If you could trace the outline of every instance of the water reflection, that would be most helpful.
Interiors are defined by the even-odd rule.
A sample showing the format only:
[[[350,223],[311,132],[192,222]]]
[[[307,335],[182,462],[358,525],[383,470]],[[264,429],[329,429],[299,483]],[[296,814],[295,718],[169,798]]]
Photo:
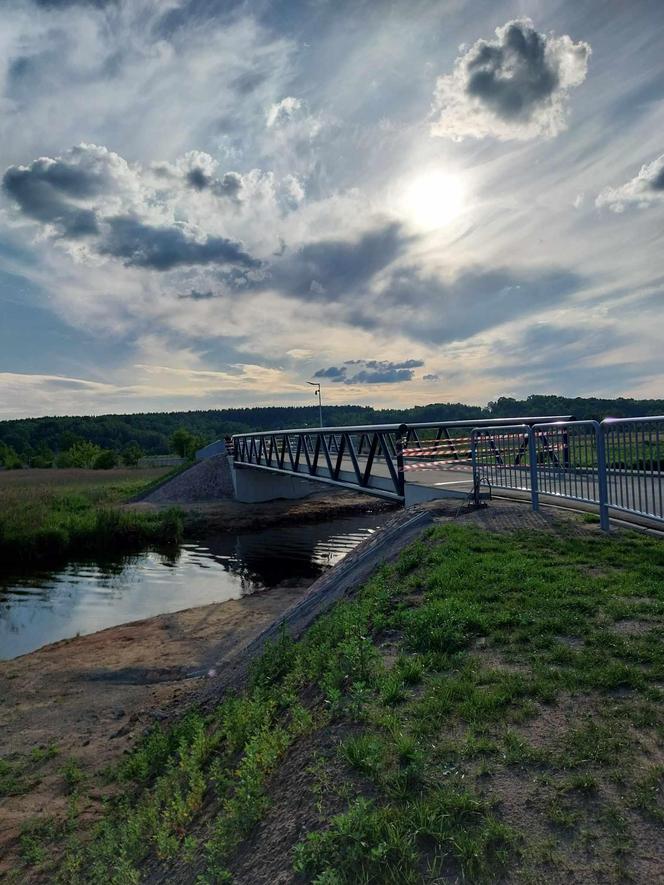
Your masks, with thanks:
[[[336,562],[386,520],[390,514],[375,513],[333,520],[323,524],[282,526],[246,534],[216,536],[201,542],[184,544],[176,554],[167,555],[152,551],[115,561],[74,563],[57,572],[43,572],[11,578],[0,578],[0,659],[8,659],[33,650],[47,643],[166,612],[231,599],[274,586],[286,580],[314,579]]]

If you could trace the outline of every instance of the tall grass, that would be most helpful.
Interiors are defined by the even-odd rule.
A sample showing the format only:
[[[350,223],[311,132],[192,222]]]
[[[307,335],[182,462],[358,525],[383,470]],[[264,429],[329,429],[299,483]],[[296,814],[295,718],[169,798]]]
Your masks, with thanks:
[[[178,510],[144,513],[120,509],[119,505],[138,493],[161,475],[164,471],[119,471],[103,475],[95,470],[27,471],[22,475],[0,473],[0,569],[11,569],[37,563],[46,563],[73,556],[105,555],[133,551],[149,544],[162,545],[176,543],[182,538],[182,516]]]

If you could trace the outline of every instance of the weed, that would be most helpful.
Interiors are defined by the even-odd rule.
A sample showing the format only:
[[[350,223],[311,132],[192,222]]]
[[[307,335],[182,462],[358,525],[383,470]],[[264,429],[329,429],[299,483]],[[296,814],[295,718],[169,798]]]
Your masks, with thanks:
[[[385,747],[381,739],[375,735],[363,733],[346,739],[341,745],[340,750],[342,756],[351,767],[365,774],[377,773],[384,767],[386,758]]]
[[[70,758],[65,763],[61,770],[67,794],[72,794],[77,793],[85,779],[85,775],[76,759]]]
[[[664,765],[659,764],[652,767],[645,775],[638,779],[634,786],[632,804],[650,818],[660,823],[664,823]]]

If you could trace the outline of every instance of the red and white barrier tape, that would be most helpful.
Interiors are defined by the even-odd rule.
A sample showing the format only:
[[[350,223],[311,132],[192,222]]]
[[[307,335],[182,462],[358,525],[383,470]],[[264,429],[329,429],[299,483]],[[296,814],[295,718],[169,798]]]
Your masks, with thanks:
[[[414,457],[428,455],[449,455],[453,456],[456,454],[471,454],[467,449],[465,449],[458,453],[454,450],[447,448],[442,450],[439,448],[422,448],[420,449],[405,449],[402,454],[406,457]]]
[[[436,462],[429,462],[410,464],[404,465],[403,470],[404,472],[416,470],[423,470],[436,469],[449,471],[460,470],[468,471],[468,466],[460,465],[458,461],[448,462],[434,461]],[[463,459],[469,462],[473,459]]]

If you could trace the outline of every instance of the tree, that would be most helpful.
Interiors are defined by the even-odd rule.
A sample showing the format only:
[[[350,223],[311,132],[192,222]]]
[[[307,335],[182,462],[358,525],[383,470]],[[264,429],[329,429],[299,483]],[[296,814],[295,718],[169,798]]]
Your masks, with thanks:
[[[30,460],[30,466],[33,468],[47,469],[53,467],[54,455],[53,453],[43,441],[37,448]]]
[[[186,427],[179,427],[172,435],[170,441],[172,449],[181,457],[189,459],[194,457],[196,451],[205,444],[204,438],[200,435],[191,433]]]
[[[0,465],[7,469],[20,469],[22,466],[22,461],[16,452],[13,447],[7,445],[0,441]]]
[[[144,456],[144,452],[140,445],[135,441],[130,441],[123,449],[121,455],[122,461],[125,466],[132,467],[137,465],[140,459]]]
[[[80,441],[71,446],[66,452],[60,452],[56,460],[56,465],[61,468],[80,468],[89,469],[93,467],[95,461],[102,451],[100,447],[92,443],[85,441]]]
[[[115,451],[108,449],[100,452],[96,457],[93,463],[93,469],[98,470],[104,470],[111,469],[117,466],[118,461],[118,457]]]

